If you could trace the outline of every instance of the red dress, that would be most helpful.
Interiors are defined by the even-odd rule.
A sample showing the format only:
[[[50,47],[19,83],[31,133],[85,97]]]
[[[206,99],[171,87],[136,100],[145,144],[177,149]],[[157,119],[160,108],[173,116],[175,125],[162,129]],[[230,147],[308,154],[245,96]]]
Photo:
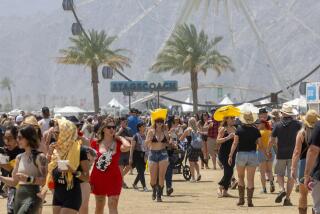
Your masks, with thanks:
[[[104,196],[119,196],[121,192],[122,186],[122,177],[120,169],[118,164],[121,152],[120,149],[121,145],[121,141],[116,141],[116,152],[112,157],[111,163],[110,164],[105,171],[101,171],[101,170],[97,168],[97,162],[102,154],[102,153],[99,152],[99,145],[96,140],[91,142],[91,147],[97,151],[97,156],[90,178],[90,182],[92,190],[93,195]]]

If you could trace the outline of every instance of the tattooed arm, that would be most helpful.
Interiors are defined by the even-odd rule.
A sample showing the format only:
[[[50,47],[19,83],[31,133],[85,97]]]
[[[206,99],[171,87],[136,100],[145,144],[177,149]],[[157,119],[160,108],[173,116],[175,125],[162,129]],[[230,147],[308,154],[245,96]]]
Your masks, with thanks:
[[[46,181],[46,179],[48,172],[48,161],[46,157],[43,153],[40,153],[37,157],[37,165],[40,172],[40,176],[35,178],[34,184],[40,185],[41,186],[45,185]]]

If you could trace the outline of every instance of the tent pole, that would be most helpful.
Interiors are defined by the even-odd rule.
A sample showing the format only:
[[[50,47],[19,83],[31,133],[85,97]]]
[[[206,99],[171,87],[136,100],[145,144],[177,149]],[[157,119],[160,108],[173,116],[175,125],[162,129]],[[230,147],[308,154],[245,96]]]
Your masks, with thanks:
[[[160,108],[160,91],[158,89],[157,93],[158,101],[158,108]]]

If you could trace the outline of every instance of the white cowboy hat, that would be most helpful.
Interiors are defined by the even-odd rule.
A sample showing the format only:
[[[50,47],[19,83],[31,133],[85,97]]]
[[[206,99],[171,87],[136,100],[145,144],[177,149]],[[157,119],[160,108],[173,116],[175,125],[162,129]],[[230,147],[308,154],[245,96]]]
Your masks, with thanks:
[[[247,111],[242,113],[241,114],[239,118],[239,119],[242,123],[243,124],[248,124],[246,125],[254,124],[258,119],[258,114],[256,113],[252,113],[251,111]]]
[[[293,116],[297,115],[297,114],[296,110],[295,112],[292,106],[288,104],[284,103],[282,106],[282,109],[280,111],[281,113],[286,115]]]

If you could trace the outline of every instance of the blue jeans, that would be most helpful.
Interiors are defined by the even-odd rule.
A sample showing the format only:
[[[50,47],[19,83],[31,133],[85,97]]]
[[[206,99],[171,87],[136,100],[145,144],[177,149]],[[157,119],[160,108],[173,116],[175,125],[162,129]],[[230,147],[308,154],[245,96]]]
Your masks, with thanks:
[[[172,181],[173,173],[174,163],[170,162],[167,168],[166,175],[165,174],[166,184],[166,188],[172,188]]]

